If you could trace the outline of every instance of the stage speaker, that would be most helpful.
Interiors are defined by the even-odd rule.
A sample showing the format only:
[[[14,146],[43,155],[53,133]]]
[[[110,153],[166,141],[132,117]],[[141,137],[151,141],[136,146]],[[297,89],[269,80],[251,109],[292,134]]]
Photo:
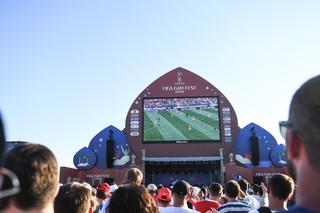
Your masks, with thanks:
[[[252,159],[251,159],[253,167],[254,166],[258,166],[259,164],[260,155],[259,152],[259,138],[256,136],[255,131],[250,138],[251,147]]]
[[[109,140],[107,140],[106,147],[106,160],[107,168],[113,168],[114,156],[114,142],[112,138],[113,134],[113,131],[111,130],[109,130]]]
[[[114,141],[112,140],[108,140],[107,143],[107,147],[106,145],[107,151],[106,160],[107,164],[107,168],[111,168],[113,167],[114,155]]]

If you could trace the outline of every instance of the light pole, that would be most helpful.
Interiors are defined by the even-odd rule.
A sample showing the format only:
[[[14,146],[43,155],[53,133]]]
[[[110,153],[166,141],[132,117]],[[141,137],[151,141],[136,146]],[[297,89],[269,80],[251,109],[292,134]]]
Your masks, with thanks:
[[[220,171],[221,169],[220,174],[220,178],[221,184],[224,184],[225,182],[225,170],[223,156],[223,150],[225,149],[221,148],[219,149],[220,157]]]

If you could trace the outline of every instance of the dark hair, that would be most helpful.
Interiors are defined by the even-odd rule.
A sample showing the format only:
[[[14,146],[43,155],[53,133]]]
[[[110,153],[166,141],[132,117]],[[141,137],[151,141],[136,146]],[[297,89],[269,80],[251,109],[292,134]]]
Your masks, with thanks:
[[[280,199],[281,200],[286,200],[290,197],[293,192],[294,188],[294,182],[292,178],[286,175],[282,174],[278,174],[273,176],[269,179],[269,183],[268,186],[273,196]]]
[[[66,212],[75,213],[87,213],[89,208],[91,205],[91,190],[84,186],[84,185],[77,182],[72,182],[74,183],[68,183],[61,186],[60,187],[59,192],[56,198],[54,203],[54,207],[55,213],[62,213]]]
[[[159,211],[153,199],[146,188],[144,186],[133,184],[127,184],[120,187],[115,191],[111,197],[110,202],[108,208],[108,213],[128,213],[126,212],[135,213],[158,213]]]
[[[25,143],[12,149],[7,155],[4,162],[4,166],[16,174],[20,182],[20,193],[11,197],[18,208],[25,210],[33,208],[43,209],[49,202],[53,202],[58,185],[58,166],[57,161],[53,153],[45,146],[38,144]]]
[[[232,180],[230,181],[228,181],[225,186],[225,192],[228,197],[233,198],[237,198],[239,196],[240,190],[241,190],[239,185],[236,181]]]
[[[211,184],[209,188],[209,191],[210,195],[215,197],[220,196],[222,195],[223,189],[222,185],[219,183],[215,182]]]
[[[248,190],[249,184],[247,180],[240,178],[242,179],[240,179],[237,181],[241,189],[245,194],[247,190]]]
[[[262,196],[263,192],[261,186],[260,186],[256,184],[255,183],[252,187],[252,189],[254,193],[259,195]]]
[[[309,163],[315,170],[320,171],[320,163],[319,159],[320,153],[320,143],[319,145],[320,137],[320,91],[320,74],[304,83],[296,92],[293,97],[291,102],[289,114],[289,121],[305,146]]]
[[[202,186],[201,186],[199,194],[201,191],[203,193],[204,197],[207,197],[208,193],[208,187],[204,185]]]
[[[96,196],[97,198],[105,200],[108,196],[108,193],[106,191],[99,189],[97,189],[96,194]]]
[[[188,182],[187,182],[183,180],[179,180],[175,182],[172,189],[172,193],[176,195],[181,198],[185,198],[185,196],[190,194],[191,193],[193,189]]]
[[[158,191],[159,190],[164,187],[162,184],[158,184],[157,187]]]
[[[114,178],[110,177],[106,177],[106,179],[105,177],[103,182],[108,184],[111,185],[115,184],[115,182]]]

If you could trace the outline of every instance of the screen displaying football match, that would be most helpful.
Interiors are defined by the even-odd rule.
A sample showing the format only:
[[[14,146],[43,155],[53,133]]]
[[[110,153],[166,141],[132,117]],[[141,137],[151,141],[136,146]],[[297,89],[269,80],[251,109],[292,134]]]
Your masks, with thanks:
[[[185,98],[160,98],[144,99],[143,104],[143,142],[147,143],[150,142],[167,142],[212,141],[221,141],[220,130],[218,97],[187,97]]]

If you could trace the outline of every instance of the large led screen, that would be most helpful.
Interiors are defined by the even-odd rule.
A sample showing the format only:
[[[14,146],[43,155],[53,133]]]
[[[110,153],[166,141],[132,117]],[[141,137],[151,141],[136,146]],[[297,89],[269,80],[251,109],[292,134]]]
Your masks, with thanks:
[[[144,99],[143,104],[143,143],[149,143],[184,142],[212,142],[221,140],[220,132],[219,111],[219,106],[218,97],[196,97],[174,98],[152,98]]]

